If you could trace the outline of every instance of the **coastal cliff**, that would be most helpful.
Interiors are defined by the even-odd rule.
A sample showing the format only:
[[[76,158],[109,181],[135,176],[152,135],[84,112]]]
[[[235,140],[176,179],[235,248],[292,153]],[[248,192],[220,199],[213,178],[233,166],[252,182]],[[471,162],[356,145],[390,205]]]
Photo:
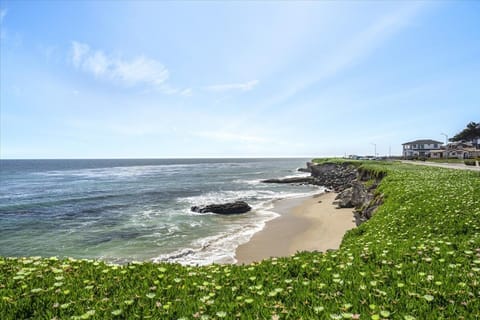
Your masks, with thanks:
[[[325,187],[330,190],[332,190],[338,194],[334,203],[339,208],[354,208],[354,214],[357,226],[371,218],[375,211],[383,202],[383,195],[376,192],[377,188],[386,173],[382,172],[376,172],[360,166],[356,163],[350,162],[327,162],[318,163],[307,162],[306,168],[299,168],[298,171],[303,172],[310,172],[311,176],[280,179],[269,179],[261,181],[264,183],[284,183],[311,184]]]
[[[383,195],[376,192],[377,188],[384,176],[383,172],[376,172],[360,167],[348,162],[336,163],[331,163],[327,162],[316,164],[308,162],[307,169],[311,174],[314,184],[324,186],[337,192],[338,194],[334,203],[340,208],[354,208],[354,214],[357,226],[371,218],[375,211],[383,202]]]
[[[351,164],[347,163],[331,163],[327,162],[319,164],[315,164],[307,161],[307,168],[310,172],[314,180],[313,184],[326,187],[336,192],[342,192],[347,189],[352,187],[352,182],[356,179],[357,175],[357,168]]]
[[[299,168],[298,171],[303,172],[310,172],[311,176],[302,177],[278,178],[262,180],[263,183],[278,183],[311,184],[325,187],[336,192],[341,192],[348,188],[352,187],[352,182],[357,178],[357,168],[347,163],[327,163],[315,164],[307,161],[307,168]]]

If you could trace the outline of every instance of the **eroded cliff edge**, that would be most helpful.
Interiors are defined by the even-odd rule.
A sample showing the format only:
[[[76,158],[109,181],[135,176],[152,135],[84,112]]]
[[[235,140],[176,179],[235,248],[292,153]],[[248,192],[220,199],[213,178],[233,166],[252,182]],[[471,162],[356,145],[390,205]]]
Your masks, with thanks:
[[[310,172],[312,176],[286,179],[272,179],[264,180],[265,183],[294,183],[311,184],[325,187],[333,191],[338,193],[334,203],[340,208],[354,208],[354,214],[357,226],[371,218],[375,211],[383,202],[383,195],[376,190],[378,186],[386,174],[382,172],[376,172],[363,168],[360,163],[352,162],[323,162],[318,164],[307,161],[307,167],[299,169],[299,171]]]
[[[315,180],[315,184],[324,186],[337,192],[338,194],[334,203],[340,208],[354,208],[354,214],[357,226],[371,218],[375,211],[383,202],[383,195],[377,192],[377,188],[385,174],[381,172],[374,172],[350,162],[332,163],[326,163],[317,164],[307,163],[307,168]]]

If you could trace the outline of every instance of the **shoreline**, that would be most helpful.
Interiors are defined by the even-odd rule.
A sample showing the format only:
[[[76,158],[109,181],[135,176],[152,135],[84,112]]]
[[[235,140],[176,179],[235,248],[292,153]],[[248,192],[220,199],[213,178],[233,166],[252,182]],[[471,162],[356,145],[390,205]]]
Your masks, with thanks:
[[[274,257],[286,257],[291,256],[300,251],[325,251],[329,249],[338,249],[345,233],[356,226],[352,208],[337,209],[333,202],[337,194],[333,192],[324,192],[317,195],[299,198],[281,200],[275,203],[272,210],[280,214],[278,218],[268,221],[262,230],[254,234],[248,242],[237,247],[235,254],[236,264],[247,264]]]

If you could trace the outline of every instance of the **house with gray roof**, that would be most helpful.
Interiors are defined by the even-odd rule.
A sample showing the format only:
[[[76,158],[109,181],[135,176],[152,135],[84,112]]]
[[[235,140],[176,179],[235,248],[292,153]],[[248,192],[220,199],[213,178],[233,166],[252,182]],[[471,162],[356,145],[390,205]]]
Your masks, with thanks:
[[[431,151],[440,149],[443,143],[439,141],[428,139],[423,139],[407,142],[402,144],[403,148],[403,158],[406,159],[421,158],[425,158],[430,157],[430,153]]]
[[[434,159],[450,158],[467,159],[474,159],[480,156],[480,149],[475,147],[474,143],[467,141],[458,141],[449,143],[441,149],[437,150],[430,150],[430,157]]]

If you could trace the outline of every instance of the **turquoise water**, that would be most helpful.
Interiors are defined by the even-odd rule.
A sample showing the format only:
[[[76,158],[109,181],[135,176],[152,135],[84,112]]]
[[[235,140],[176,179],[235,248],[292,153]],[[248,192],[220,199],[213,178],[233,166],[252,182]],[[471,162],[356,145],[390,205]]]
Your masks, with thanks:
[[[180,159],[126,160],[0,160],[0,256],[70,256],[78,258],[98,258],[116,262],[139,260],[174,261],[187,264],[225,263],[234,262],[234,249],[264,227],[265,222],[278,215],[271,211],[274,199],[302,196],[318,192],[318,187],[266,184],[259,183],[260,179],[298,175],[302,175],[295,170],[303,166],[308,159]],[[198,214],[190,212],[191,205],[226,202],[245,199],[255,210],[244,215],[224,216],[212,214]]]

